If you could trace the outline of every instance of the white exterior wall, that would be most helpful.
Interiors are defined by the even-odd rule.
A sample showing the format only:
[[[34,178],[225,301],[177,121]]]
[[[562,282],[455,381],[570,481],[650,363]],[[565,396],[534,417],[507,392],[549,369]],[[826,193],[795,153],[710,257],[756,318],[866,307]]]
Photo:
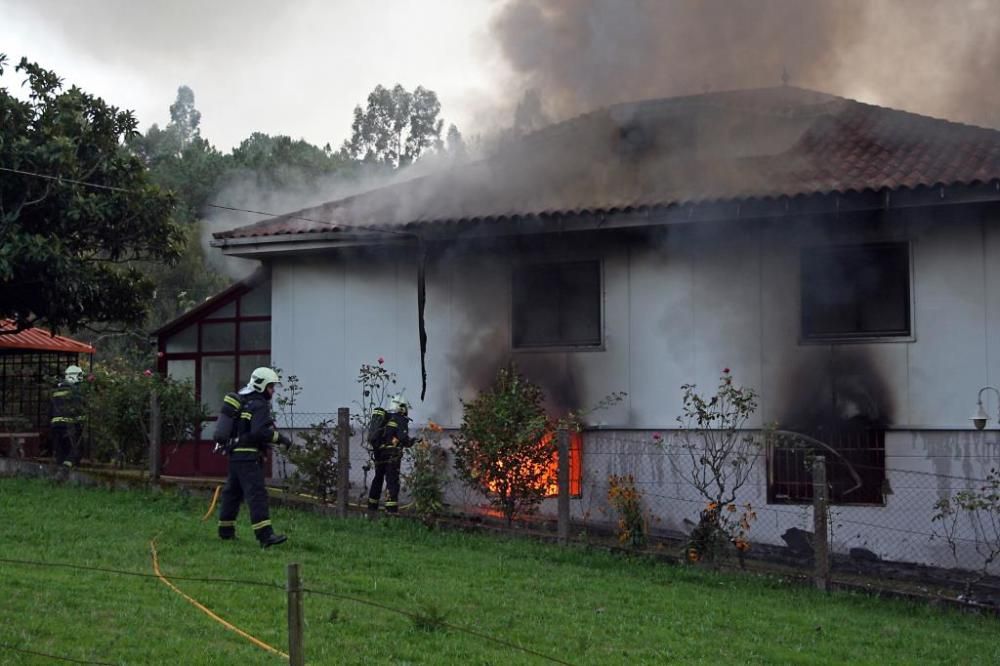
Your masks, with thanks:
[[[977,390],[1000,376],[1000,230],[942,209],[933,220],[885,225],[880,231],[848,223],[835,227],[790,222],[714,224],[671,228],[663,241],[567,248],[551,257],[603,259],[605,347],[600,351],[510,352],[511,273],[520,258],[505,253],[447,256],[427,267],[428,391],[421,404],[415,262],[407,259],[377,262],[362,258],[286,258],[273,261],[272,346],[275,364],[298,376],[304,390],[296,411],[330,414],[358,399],[357,369],[382,355],[414,403],[413,416],[418,424],[431,419],[450,428],[461,422],[461,398],[469,399],[488,382],[498,363],[512,356],[524,372],[553,392],[571,395],[576,407],[591,406],[611,391],[628,391],[625,402],[592,418],[601,431],[586,434],[583,472],[589,480],[583,498],[573,501],[577,517],[594,519],[605,502],[607,473],[635,472],[648,496],[692,497],[668,462],[647,446],[649,431],[670,429],[681,409],[681,383],[713,389],[722,368],[730,367],[737,382],[759,391],[761,408],[755,425],[784,417],[790,400],[809,390],[807,368],[833,360],[861,359],[876,370],[886,387],[891,430],[886,437],[886,465],[892,492],[885,507],[844,507],[835,513],[848,528],[833,526],[838,549],[862,546],[888,559],[951,564],[946,546],[913,532],[930,533],[934,502],[965,484],[930,474],[980,478],[1000,462],[1000,436],[995,428],[982,433],[968,429]],[[799,342],[799,251],[808,245],[909,239],[911,245],[912,339],[850,344],[804,344]],[[780,544],[780,534],[790,526],[810,528],[810,510],[784,505],[762,510],[753,538]],[[696,521],[700,505],[675,501],[676,506],[663,504],[662,527],[681,530],[684,518]],[[766,492],[763,464],[747,500],[763,508]],[[360,457],[351,472],[360,479]]]

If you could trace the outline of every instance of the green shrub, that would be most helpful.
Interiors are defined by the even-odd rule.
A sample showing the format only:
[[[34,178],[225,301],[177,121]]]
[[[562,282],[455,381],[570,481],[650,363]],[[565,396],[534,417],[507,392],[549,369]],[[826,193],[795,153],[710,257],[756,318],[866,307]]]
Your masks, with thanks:
[[[150,411],[151,395],[155,392],[158,396],[161,423],[160,438],[168,457],[184,444],[192,441],[202,422],[208,415],[202,405],[195,399],[192,382],[181,382],[148,370],[141,372],[126,368],[121,364],[109,363],[96,368],[81,386],[88,438],[91,443],[91,457],[101,462],[113,462],[120,466],[128,464],[145,464],[148,460],[150,437]]]
[[[417,436],[412,452],[412,468],[405,480],[409,491],[413,499],[413,512],[429,526],[433,516],[442,513],[444,506],[444,485],[447,480],[447,454],[439,442],[441,427],[432,422]]]
[[[336,420],[328,419],[311,425],[309,429],[296,435],[297,443],[290,447],[287,452],[288,460],[295,465],[295,470],[288,479],[290,489],[295,492],[314,496],[324,502],[335,500],[338,480],[338,465],[337,461],[339,430]]]
[[[500,370],[492,386],[471,402],[463,404],[463,421],[459,433],[454,439],[455,467],[461,479],[470,487],[483,494],[494,507],[501,511],[510,525],[518,514],[533,512],[546,496],[548,487],[547,478],[556,447],[555,437],[545,437],[553,429],[543,407],[543,394],[540,387],[522,377],[512,365]]]

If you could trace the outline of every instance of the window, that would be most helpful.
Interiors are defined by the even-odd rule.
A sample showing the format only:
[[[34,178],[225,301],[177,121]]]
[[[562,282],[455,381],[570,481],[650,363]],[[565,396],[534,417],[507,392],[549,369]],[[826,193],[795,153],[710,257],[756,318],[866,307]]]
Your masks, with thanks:
[[[879,244],[806,248],[801,253],[801,292],[802,338],[808,340],[893,337],[907,337],[911,335],[909,246],[905,243]]]
[[[788,444],[808,444],[797,442],[768,447],[768,503],[811,503],[813,496],[812,459],[816,455],[824,455],[831,503],[845,505],[855,504],[870,505],[883,505],[885,482],[885,430],[877,427],[842,427],[807,434],[831,447],[833,451]]]
[[[513,348],[527,348],[561,346],[600,346],[602,342],[601,309],[601,278],[600,261],[578,261],[573,262],[525,265],[517,268],[513,278],[512,299]]]

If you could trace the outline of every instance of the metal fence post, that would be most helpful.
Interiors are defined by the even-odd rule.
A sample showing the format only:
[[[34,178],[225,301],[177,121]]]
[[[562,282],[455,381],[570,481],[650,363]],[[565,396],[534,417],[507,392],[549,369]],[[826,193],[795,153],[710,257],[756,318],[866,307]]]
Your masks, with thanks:
[[[813,462],[813,487],[814,551],[815,563],[814,580],[816,587],[823,590],[829,590],[830,572],[828,516],[828,506],[826,464],[825,456],[817,456]]]
[[[570,518],[569,457],[569,434],[566,428],[560,428],[557,433],[557,441],[558,445],[557,456],[558,512],[558,538],[561,544],[567,544],[569,540]]]
[[[347,517],[348,507],[350,456],[349,446],[350,426],[350,409],[342,406],[338,411],[338,452],[337,511],[338,516],[342,518]]]
[[[158,393],[154,390],[150,393],[149,446],[149,469],[151,477],[154,481],[159,479],[161,472],[161,463],[160,459],[161,443],[161,417]]]
[[[299,576],[299,564],[290,562],[287,566],[287,582],[286,586],[287,596],[288,642],[288,653],[291,666],[304,666],[304,630],[301,580]]]

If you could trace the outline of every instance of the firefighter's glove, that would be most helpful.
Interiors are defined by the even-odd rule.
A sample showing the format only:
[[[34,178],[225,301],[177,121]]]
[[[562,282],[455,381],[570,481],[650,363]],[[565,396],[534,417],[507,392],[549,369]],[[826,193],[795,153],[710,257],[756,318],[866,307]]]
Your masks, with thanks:
[[[278,445],[287,450],[291,447],[293,443],[291,439],[287,436],[279,433],[278,440]]]

